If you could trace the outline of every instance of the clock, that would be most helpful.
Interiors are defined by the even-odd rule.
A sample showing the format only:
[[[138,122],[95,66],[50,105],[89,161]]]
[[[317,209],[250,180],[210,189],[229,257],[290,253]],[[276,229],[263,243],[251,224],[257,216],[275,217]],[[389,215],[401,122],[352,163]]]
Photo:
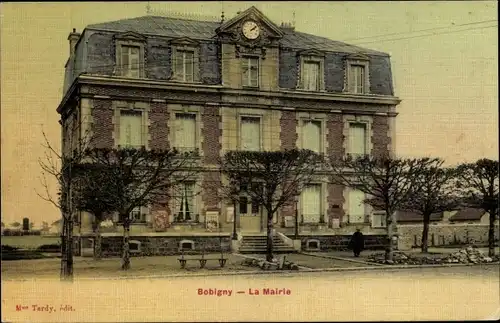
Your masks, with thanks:
[[[260,34],[260,29],[259,25],[255,22],[251,20],[245,22],[242,26],[242,31],[244,36],[248,39],[253,40],[258,38]]]

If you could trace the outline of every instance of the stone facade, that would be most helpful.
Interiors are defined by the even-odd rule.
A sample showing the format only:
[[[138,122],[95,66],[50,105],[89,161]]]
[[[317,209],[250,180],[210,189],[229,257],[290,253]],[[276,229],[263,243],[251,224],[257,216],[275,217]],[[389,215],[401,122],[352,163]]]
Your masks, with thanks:
[[[217,214],[221,231],[232,232],[233,223],[227,214],[228,203],[219,199],[215,191],[208,189],[223,181],[217,169],[217,161],[227,150],[240,149],[240,117],[248,115],[261,117],[262,150],[275,150],[301,147],[300,121],[309,118],[321,119],[323,152],[331,156],[342,156],[346,153],[348,122],[362,120],[368,124],[367,142],[370,154],[379,155],[389,152],[393,143],[393,126],[396,106],[401,102],[394,95],[389,55],[383,53],[331,41],[322,47],[296,43],[295,31],[276,26],[259,11],[253,7],[222,24],[205,22],[184,21],[194,27],[182,30],[177,21],[155,16],[155,24],[166,28],[150,30],[141,18],[89,26],[83,31],[69,60],[65,81],[65,95],[58,109],[63,124],[67,123],[71,114],[81,114],[82,129],[91,130],[97,147],[116,147],[119,124],[116,110],[123,106],[133,107],[145,112],[141,132],[146,138],[145,147],[152,149],[167,149],[173,146],[172,137],[175,112],[187,112],[196,114],[196,136],[205,172],[196,179],[202,190],[198,198],[199,223],[174,224],[170,201],[164,201],[165,207],[152,206],[149,223],[131,226],[131,235],[152,232],[170,232],[178,230],[194,233],[207,231],[205,220],[208,213]],[[304,226],[305,231],[318,230],[330,234],[351,234],[354,229],[347,224],[344,215],[344,189],[338,185],[324,184],[324,223]],[[180,48],[194,48],[194,82],[184,83],[174,77],[174,53]],[[139,78],[123,77],[120,73],[120,43],[139,47],[141,61]],[[358,94],[348,92],[348,67],[357,62],[367,68],[366,91]],[[244,87],[242,57],[259,57],[258,87],[253,88]],[[302,76],[306,58],[319,63],[319,91],[304,90]],[[240,35],[245,18],[258,22],[262,30],[262,36],[252,42]],[[295,202],[279,211],[277,222],[278,230],[289,232],[285,219],[295,214]],[[150,240],[137,236],[148,253],[161,254]],[[90,215],[82,212],[80,232],[90,232]],[[364,228],[376,235],[381,230],[371,230],[368,216]],[[70,68],[78,65],[78,70],[72,76]]]

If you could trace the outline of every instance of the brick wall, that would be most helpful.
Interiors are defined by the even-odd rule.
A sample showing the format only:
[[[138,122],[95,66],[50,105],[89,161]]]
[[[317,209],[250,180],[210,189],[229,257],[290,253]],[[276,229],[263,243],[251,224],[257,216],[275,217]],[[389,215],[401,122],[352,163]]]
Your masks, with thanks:
[[[389,119],[387,116],[373,115],[372,134],[373,132],[372,138],[372,142],[373,148],[372,153],[374,157],[378,157],[387,154],[391,138],[389,136]]]
[[[98,148],[112,148],[114,145],[112,120],[113,116],[112,103],[110,100],[93,100],[92,117],[93,121],[92,126],[92,130],[94,137],[95,146]]]
[[[222,131],[220,125],[221,120],[220,111],[218,107],[205,106],[202,111],[202,118],[203,130],[202,128],[203,145],[202,150],[203,148],[204,164],[215,164],[218,162],[219,154],[221,147],[221,133]]]
[[[283,111],[281,115],[280,125],[281,129],[280,133],[281,147],[283,149],[292,149],[296,148],[297,136],[296,128],[297,126],[297,121],[295,117],[296,113],[292,111]]]
[[[150,105],[150,111],[149,115],[150,121],[149,131],[150,137],[149,147],[152,149],[169,149],[169,131],[168,122],[170,115],[168,111],[166,103],[152,102]]]
[[[343,206],[344,202],[343,189],[345,188],[341,185],[328,184],[328,198],[327,196],[328,210],[327,212],[328,216],[328,223],[332,223],[333,219],[339,219],[341,224],[344,214]]]

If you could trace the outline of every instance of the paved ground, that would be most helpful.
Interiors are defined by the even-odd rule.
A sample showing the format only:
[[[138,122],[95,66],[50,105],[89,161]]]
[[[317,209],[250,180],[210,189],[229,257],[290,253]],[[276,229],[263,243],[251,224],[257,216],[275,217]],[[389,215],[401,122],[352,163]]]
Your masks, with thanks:
[[[72,284],[41,280],[35,281],[2,281],[2,321],[58,322],[95,321],[107,322],[128,321],[330,321],[449,320],[467,320],[498,319],[500,313],[499,288],[499,268],[495,266],[475,266],[473,267],[426,268],[399,270],[385,269],[372,271],[305,273],[297,272],[280,275],[256,275],[200,277],[179,277],[162,279],[104,280],[76,281]],[[267,288],[283,290],[280,296],[264,295]],[[47,309],[47,311],[38,311],[34,309]]]
[[[307,268],[313,269],[330,268],[338,268],[359,267],[363,267],[368,266],[372,264],[349,261],[338,259],[334,259],[323,257],[312,256],[308,254],[285,254],[286,260],[297,264],[302,267]],[[261,254],[248,254],[247,256],[261,259],[265,259],[265,255]],[[284,256],[282,255],[274,255],[277,256]],[[317,253],[319,255],[325,255]]]
[[[94,261],[93,258],[79,257],[74,257],[74,273],[76,277],[127,277],[153,275],[188,274],[205,273],[216,273],[234,271],[248,271],[256,269],[241,265],[243,258],[232,255],[224,254],[228,259],[225,267],[221,269],[217,260],[209,260],[204,269],[200,269],[198,261],[188,261],[185,269],[181,269],[177,256],[155,257],[135,257],[131,258],[131,269],[127,271],[120,270],[121,262],[120,258],[106,258],[99,261]],[[59,274],[60,262],[60,258],[51,258],[47,259],[2,261],[2,279],[31,279],[35,277],[42,278],[56,278]],[[206,257],[216,259],[220,254],[206,255]],[[186,260],[192,257],[186,256]]]

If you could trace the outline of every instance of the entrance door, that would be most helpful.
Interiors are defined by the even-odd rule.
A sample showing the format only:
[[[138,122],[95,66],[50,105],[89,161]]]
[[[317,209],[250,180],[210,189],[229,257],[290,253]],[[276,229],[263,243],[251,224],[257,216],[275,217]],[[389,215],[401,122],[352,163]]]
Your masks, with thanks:
[[[240,227],[242,232],[250,232],[254,233],[261,232],[262,210],[258,203],[250,201],[248,198],[243,196],[244,197],[240,197],[239,209],[240,223]]]

